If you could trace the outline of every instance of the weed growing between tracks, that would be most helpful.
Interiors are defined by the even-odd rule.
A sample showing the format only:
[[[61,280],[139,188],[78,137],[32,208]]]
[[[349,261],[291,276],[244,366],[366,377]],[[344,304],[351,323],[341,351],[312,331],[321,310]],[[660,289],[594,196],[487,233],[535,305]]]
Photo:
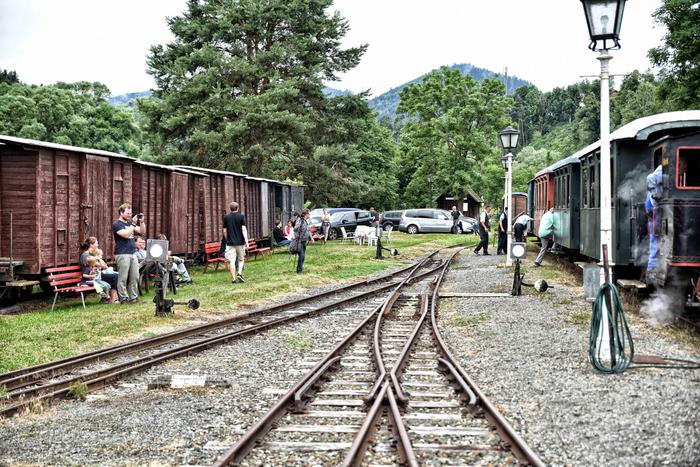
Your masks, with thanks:
[[[38,299],[31,305],[35,312],[16,315],[0,316],[0,373],[66,357],[127,341],[150,337],[176,328],[196,324],[202,317],[213,318],[235,315],[264,304],[271,298],[342,280],[363,277],[385,269],[398,267],[436,248],[453,245],[474,245],[479,240],[472,235],[427,234],[411,236],[394,232],[390,246],[399,250],[400,256],[382,261],[373,260],[377,248],[336,241],[323,245],[319,243],[308,245],[303,275],[295,275],[296,257],[290,257],[284,249],[265,259],[247,260],[244,275],[246,283],[232,285],[229,273],[225,270],[203,274],[203,267],[195,267],[190,271],[195,284],[180,288],[174,299],[186,301],[193,296],[200,300],[202,307],[194,312],[177,305],[173,316],[162,318],[154,317],[153,290],[141,297],[139,303],[133,305],[99,304],[94,294],[86,297],[87,308],[83,309],[79,298],[60,298],[55,310],[51,312],[51,299]]]

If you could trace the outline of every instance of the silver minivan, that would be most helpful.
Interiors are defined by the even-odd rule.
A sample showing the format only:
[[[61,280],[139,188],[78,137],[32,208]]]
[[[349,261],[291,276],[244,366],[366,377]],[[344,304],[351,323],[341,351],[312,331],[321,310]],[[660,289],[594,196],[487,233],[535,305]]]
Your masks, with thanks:
[[[411,209],[403,211],[401,216],[399,226],[399,231],[411,234],[433,232],[448,233],[452,233],[453,220],[450,212],[446,210],[436,209]],[[464,216],[460,216],[460,221],[457,227],[457,233],[473,232],[474,226]]]

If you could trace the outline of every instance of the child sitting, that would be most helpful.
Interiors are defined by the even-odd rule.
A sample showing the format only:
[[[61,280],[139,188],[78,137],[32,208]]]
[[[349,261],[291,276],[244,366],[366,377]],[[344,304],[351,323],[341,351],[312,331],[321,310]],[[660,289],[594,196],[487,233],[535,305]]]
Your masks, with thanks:
[[[107,265],[103,258],[103,251],[99,248],[95,250],[94,255],[98,260],[98,268],[100,272],[100,280],[106,282],[110,285],[111,289],[109,290],[112,301],[115,302],[117,301],[116,287],[118,282],[118,272],[113,269],[113,267]]]
[[[112,303],[112,300],[109,295],[111,288],[110,284],[101,279],[100,259],[94,256],[89,256],[86,260],[86,265],[90,272],[88,273],[83,273],[83,283],[95,286],[96,290],[101,296],[101,303]]]

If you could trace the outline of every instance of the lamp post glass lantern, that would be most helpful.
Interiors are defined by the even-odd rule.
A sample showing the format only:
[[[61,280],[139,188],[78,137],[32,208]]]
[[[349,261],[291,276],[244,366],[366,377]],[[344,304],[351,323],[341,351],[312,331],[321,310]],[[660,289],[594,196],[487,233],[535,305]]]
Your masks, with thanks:
[[[624,9],[626,0],[581,0],[585,14],[591,42],[589,46],[591,50],[620,49],[619,36]],[[602,45],[601,49],[597,48],[597,41],[602,41]],[[612,46],[608,47],[607,41],[612,41]]]
[[[506,196],[507,216],[512,216],[512,163],[513,155],[512,151],[517,147],[519,136],[518,130],[510,125],[499,133],[500,142],[507,153],[504,157],[505,161],[504,168],[506,171]],[[507,224],[507,239],[506,266],[512,265],[511,251],[512,241],[512,219],[509,218]]]

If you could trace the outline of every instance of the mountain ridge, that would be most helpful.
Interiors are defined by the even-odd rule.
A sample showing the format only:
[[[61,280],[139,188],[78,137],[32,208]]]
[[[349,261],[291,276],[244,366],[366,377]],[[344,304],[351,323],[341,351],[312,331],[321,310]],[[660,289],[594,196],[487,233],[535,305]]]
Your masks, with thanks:
[[[400,92],[408,85],[421,83],[427,73],[391,89],[379,95],[368,100],[368,104],[377,114],[377,119],[380,120],[388,118],[392,123],[395,119],[396,109],[400,101]],[[486,78],[505,80],[507,94],[511,94],[519,87],[532,85],[533,84],[514,75],[506,77],[487,69],[474,66],[468,63],[448,65],[449,70],[458,69],[464,75],[469,75],[477,81],[481,81]],[[133,92],[110,97],[107,102],[112,105],[124,105],[128,107],[134,107],[136,98],[151,96],[152,92],[150,91]],[[325,87],[324,91],[327,95],[336,96],[351,94],[350,90],[340,90],[330,87]]]

